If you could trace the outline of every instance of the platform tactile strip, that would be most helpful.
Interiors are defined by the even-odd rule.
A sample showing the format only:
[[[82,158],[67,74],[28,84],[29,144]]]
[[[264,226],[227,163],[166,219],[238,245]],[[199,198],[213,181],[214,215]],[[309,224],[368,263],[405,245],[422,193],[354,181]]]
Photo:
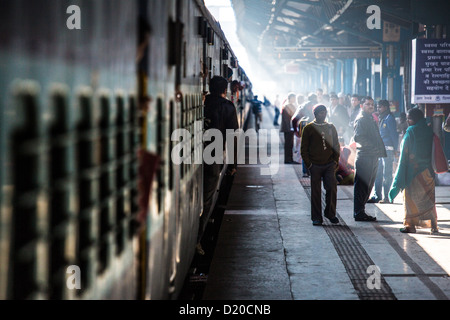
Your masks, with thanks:
[[[394,294],[382,275],[380,274],[381,285],[379,289],[373,286],[368,286],[368,280],[371,274],[368,270],[369,266],[374,266],[375,264],[351,230],[345,223],[338,213],[336,214],[340,221],[339,225],[333,225],[325,220],[323,226],[335,248],[361,301],[362,300],[397,300]],[[310,189],[310,178],[303,178],[301,166],[293,166],[295,170],[300,182],[310,200],[311,196]],[[323,206],[325,206],[325,197],[323,193],[322,200]]]

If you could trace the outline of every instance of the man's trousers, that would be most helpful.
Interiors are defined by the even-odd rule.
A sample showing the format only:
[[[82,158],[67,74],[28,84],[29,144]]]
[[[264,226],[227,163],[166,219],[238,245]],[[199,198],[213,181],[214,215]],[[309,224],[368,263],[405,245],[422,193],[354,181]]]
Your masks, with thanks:
[[[324,165],[317,165],[313,164],[309,170],[311,175],[310,179],[311,183],[311,221],[323,221],[322,214],[322,201],[321,178],[323,178],[323,185],[326,192],[326,206],[324,212],[324,216],[330,219],[334,218],[336,215],[337,187],[337,182],[335,174],[336,170],[336,163],[333,161]]]
[[[355,163],[354,195],[354,216],[365,213],[365,205],[367,202],[371,193],[372,188],[373,188],[377,172],[378,164],[378,157],[368,156],[357,156]]]

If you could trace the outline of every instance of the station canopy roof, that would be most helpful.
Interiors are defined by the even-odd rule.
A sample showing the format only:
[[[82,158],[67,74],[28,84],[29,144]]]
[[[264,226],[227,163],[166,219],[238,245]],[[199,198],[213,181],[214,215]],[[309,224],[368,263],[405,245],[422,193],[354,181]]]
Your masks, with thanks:
[[[272,71],[277,72],[281,61],[285,63],[315,63],[320,60],[373,57],[380,57],[383,43],[394,43],[412,39],[420,35],[420,31],[427,25],[449,24],[448,15],[450,11],[450,1],[446,0],[289,0],[231,0],[236,17],[237,25],[237,34],[249,54],[264,62],[268,68],[273,65]],[[378,9],[380,24],[379,28],[374,24]]]

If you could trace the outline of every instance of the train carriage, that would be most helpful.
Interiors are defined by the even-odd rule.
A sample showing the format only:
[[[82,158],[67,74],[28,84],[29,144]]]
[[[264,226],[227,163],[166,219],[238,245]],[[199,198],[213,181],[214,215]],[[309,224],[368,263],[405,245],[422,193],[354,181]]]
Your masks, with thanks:
[[[203,168],[201,162],[175,164],[170,156],[176,142],[170,137],[175,129],[186,129],[190,136],[191,156],[202,155],[203,95],[208,89],[208,80],[214,75],[222,75],[231,79],[250,83],[219,26],[201,1],[98,0],[52,1],[48,0],[30,1],[0,1],[0,108],[1,165],[0,266],[0,299],[177,299],[194,254],[202,205]],[[245,106],[245,91],[241,100]]]

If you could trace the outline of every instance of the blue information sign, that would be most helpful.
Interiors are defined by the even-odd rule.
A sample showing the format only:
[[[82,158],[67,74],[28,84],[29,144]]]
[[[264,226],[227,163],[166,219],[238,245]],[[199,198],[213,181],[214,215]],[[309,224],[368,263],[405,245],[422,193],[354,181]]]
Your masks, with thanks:
[[[450,39],[414,39],[412,42],[412,103],[441,104],[450,103]]]

